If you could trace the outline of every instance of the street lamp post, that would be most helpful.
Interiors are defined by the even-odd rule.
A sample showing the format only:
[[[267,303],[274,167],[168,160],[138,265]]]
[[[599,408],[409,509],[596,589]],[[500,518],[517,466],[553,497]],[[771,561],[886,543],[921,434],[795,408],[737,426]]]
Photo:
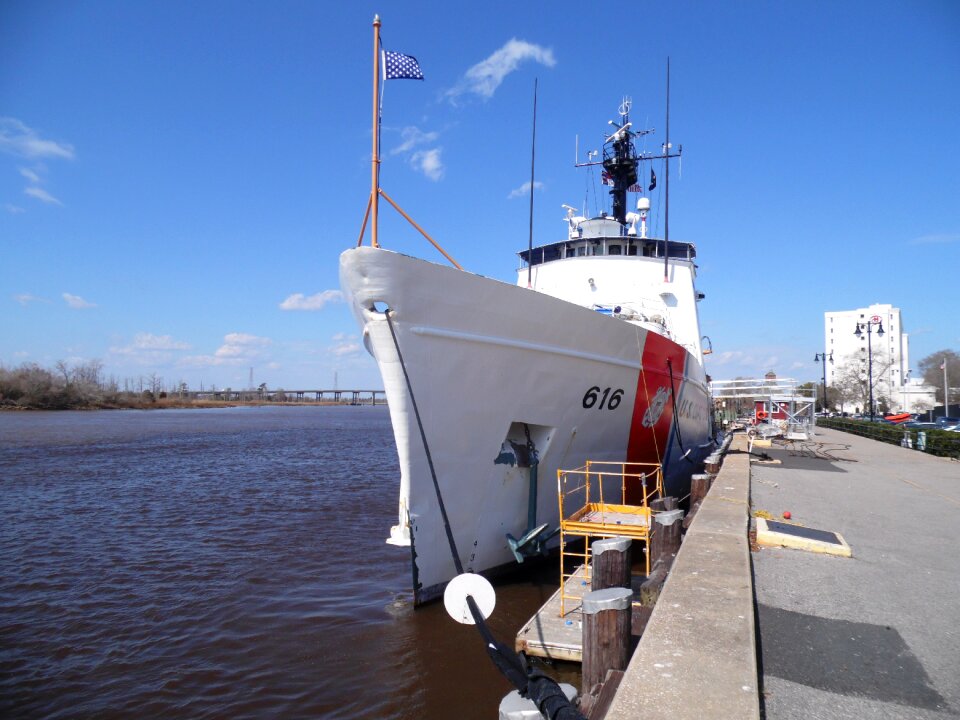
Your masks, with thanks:
[[[856,324],[855,336],[861,337],[864,328],[866,329],[868,340],[868,382],[870,409],[870,420],[874,421],[874,406],[873,391],[872,368],[872,344],[871,340],[872,330],[872,326],[878,325],[877,336],[882,337],[884,333],[882,321],[877,315],[864,322]]]
[[[815,354],[815,362],[821,362],[823,367],[823,405],[822,409],[825,414],[828,410],[826,373],[825,367],[828,357],[826,352]],[[832,365],[834,363],[832,350],[829,355],[829,360]]]

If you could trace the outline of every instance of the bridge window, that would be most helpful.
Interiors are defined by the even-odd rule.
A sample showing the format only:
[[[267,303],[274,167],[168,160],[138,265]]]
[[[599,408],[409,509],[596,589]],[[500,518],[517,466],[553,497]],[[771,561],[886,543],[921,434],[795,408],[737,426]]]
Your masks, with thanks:
[[[608,245],[608,255],[621,255],[621,246],[616,244]]]

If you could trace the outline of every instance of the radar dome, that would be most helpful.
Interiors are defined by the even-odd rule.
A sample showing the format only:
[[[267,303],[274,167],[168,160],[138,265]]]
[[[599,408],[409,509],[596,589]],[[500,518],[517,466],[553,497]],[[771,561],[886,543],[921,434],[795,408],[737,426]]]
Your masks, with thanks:
[[[649,211],[650,207],[650,202],[649,198],[645,197],[640,197],[637,201],[637,211]]]

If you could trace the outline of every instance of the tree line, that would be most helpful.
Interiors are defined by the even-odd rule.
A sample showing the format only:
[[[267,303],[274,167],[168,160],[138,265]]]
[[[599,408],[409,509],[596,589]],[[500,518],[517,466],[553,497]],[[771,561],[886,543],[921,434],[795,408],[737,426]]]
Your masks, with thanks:
[[[114,407],[144,407],[166,397],[163,380],[155,374],[135,381],[124,380],[122,388],[118,378],[104,376],[102,361],[91,360],[73,365],[61,360],[52,368],[45,368],[36,363],[25,363],[13,368],[0,366],[0,407],[10,408],[53,409],[103,408]]]
[[[902,387],[896,387],[891,384],[889,373],[894,364],[891,358],[881,351],[874,351],[872,366],[872,385],[865,358],[852,356],[839,359],[833,375],[833,381],[827,388],[826,403],[823,397],[823,385],[816,383],[818,406],[840,410],[857,407],[869,412],[869,399],[872,393],[877,412],[884,413],[901,408],[904,378],[897,378]],[[952,406],[960,401],[960,353],[947,349],[934,352],[919,361],[916,366],[924,384],[935,388],[935,401],[943,406],[947,399]],[[913,410],[921,413],[933,409],[932,405],[916,400]],[[948,396],[945,400],[942,363],[946,362]]]

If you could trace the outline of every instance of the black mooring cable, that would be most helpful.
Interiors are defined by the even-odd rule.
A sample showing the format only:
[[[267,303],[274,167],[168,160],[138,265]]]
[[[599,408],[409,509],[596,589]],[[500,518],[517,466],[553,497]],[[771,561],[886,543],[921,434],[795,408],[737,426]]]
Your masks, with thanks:
[[[398,340],[390,316],[389,308],[384,312],[393,340],[395,347],[403,372],[424,448],[444,525],[445,530],[456,569],[458,574],[464,573],[462,565],[449,522],[428,444],[409,376],[400,350]]]
[[[496,640],[489,628],[475,600],[471,595],[467,595],[466,602],[479,632],[484,641],[488,655],[500,671],[517,689],[522,697],[530,699],[549,720],[587,720],[568,699],[557,682],[539,670],[528,666],[522,656]],[[403,372],[431,473],[432,479],[454,562],[459,575],[463,573],[462,566],[447,516],[428,443],[414,395],[411,382],[400,349],[397,336],[388,309],[384,312]]]
[[[676,430],[679,445],[680,449],[683,453],[682,457],[692,464],[695,464],[684,447],[681,433],[677,416],[677,404],[674,377],[672,367],[672,360],[667,357],[667,363],[671,385],[671,396],[673,407],[673,412],[672,414],[674,426]]]

